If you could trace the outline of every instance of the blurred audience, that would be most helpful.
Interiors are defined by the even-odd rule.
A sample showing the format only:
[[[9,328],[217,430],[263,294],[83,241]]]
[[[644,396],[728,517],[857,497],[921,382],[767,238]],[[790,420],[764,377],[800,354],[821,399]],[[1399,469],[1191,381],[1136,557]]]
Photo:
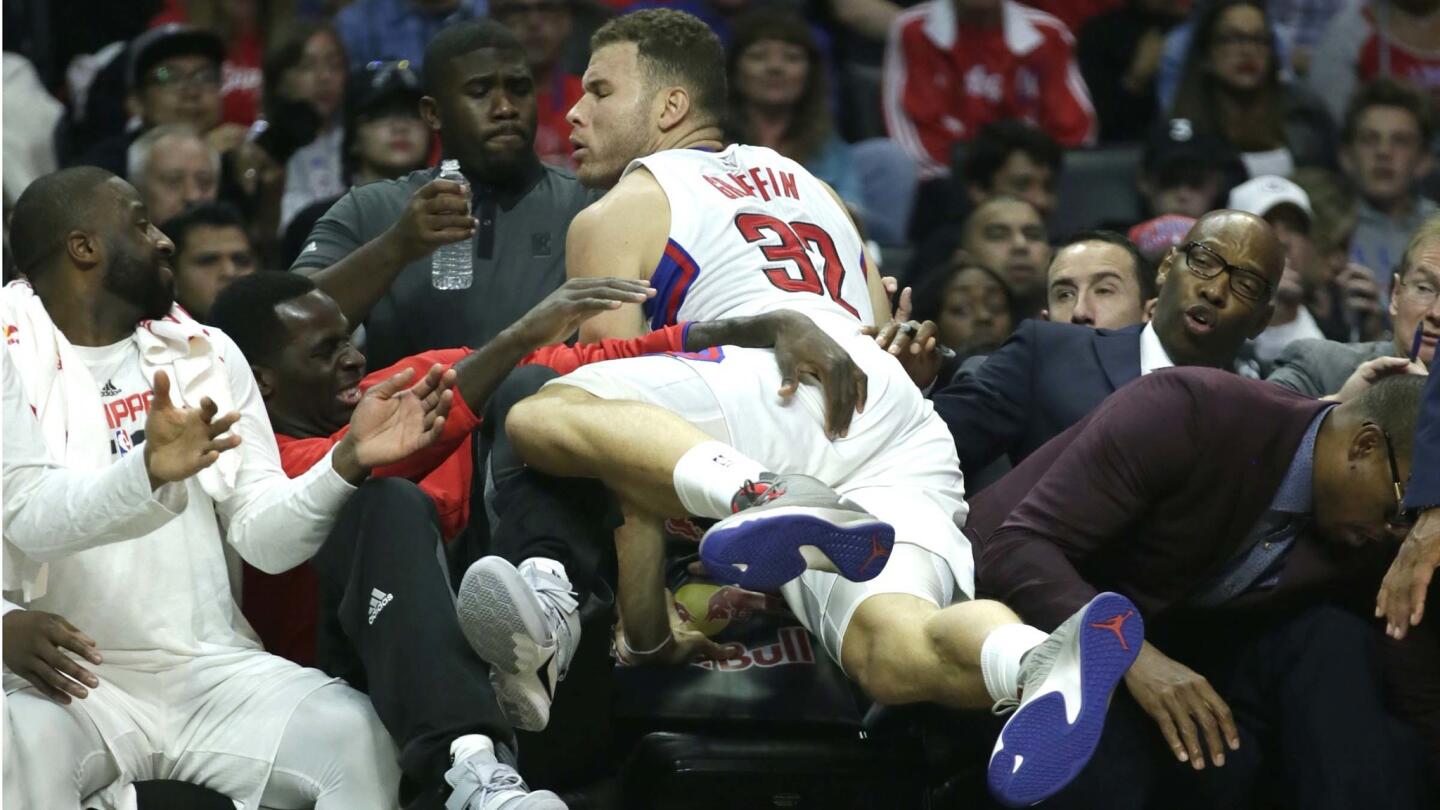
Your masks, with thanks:
[[[1358,86],[1381,78],[1389,78],[1412,83],[1433,99],[1440,94],[1440,0],[1349,0],[1330,20],[1314,53],[1308,83],[1315,95],[1324,99],[1336,123],[1344,121],[1348,101],[1356,94]]]
[[[1144,211],[1151,217],[1174,215],[1195,218],[1222,206],[1232,185],[1245,177],[1238,159],[1225,143],[1210,133],[1197,129],[1189,119],[1178,118],[1160,122],[1152,129],[1143,153],[1137,184]]]
[[[152,222],[165,222],[191,207],[216,200],[219,192],[221,156],[187,124],[168,124],[153,128],[132,143],[128,151],[126,174],[140,193]]]
[[[1073,56],[1073,38],[1066,27],[1052,16],[1010,0],[932,0],[902,13],[894,23],[886,52],[883,100],[887,130],[919,163],[922,180],[947,174],[953,144],[973,139],[986,124],[1005,118],[1018,118],[1033,123],[1067,148],[1094,143],[1098,126],[1085,84]]]
[[[261,0],[168,0],[166,9],[150,20],[151,27],[172,23],[191,24],[197,28],[215,32],[225,44],[225,57],[222,67],[222,121],[248,126],[259,116],[262,84],[262,21],[260,17]]]
[[[565,116],[583,94],[580,77],[567,71],[564,66],[565,48],[573,28],[572,0],[494,0],[489,7],[491,17],[509,28],[522,42],[536,85],[537,124],[535,150],[543,162],[559,166],[570,166],[571,145],[569,140],[570,126]]]
[[[745,16],[735,27],[729,57],[730,118],[726,133],[733,142],[769,147],[800,163],[831,187],[850,205],[863,207],[860,177],[850,147],[838,135],[830,108],[830,95],[825,67],[809,24],[794,13],[762,11]]]
[[[1004,280],[995,272],[978,264],[960,259],[931,273],[920,281],[914,292],[913,318],[922,321],[933,321],[938,327],[937,342],[956,353],[960,359],[992,352],[1000,347],[1012,332],[1017,322],[1013,295]]]
[[[1171,249],[1184,244],[1187,235],[1196,222],[1196,218],[1171,214],[1150,219],[1136,225],[1129,229],[1127,236],[1151,267],[1153,278],[1153,270]]]
[[[1391,277],[1412,233],[1440,208],[1432,201],[1418,194],[1417,183],[1435,164],[1429,147],[1435,131],[1425,97],[1408,85],[1384,79],[1364,86],[1356,93],[1347,110],[1342,135],[1341,165],[1359,194],[1356,225],[1351,241],[1351,259],[1373,270],[1377,282],[1388,298]]]
[[[1282,81],[1267,11],[1260,0],[1219,0],[1200,11],[1170,116],[1189,119],[1196,130],[1216,134],[1240,154],[1251,176],[1271,174],[1288,177],[1299,165],[1333,165],[1335,150],[1333,126],[1327,113],[1302,88]]]
[[[6,50],[3,56],[3,92],[0,97],[5,125],[0,133],[3,144],[3,196],[6,207],[13,205],[25,188],[36,178],[57,170],[57,158],[54,139],[55,128],[65,114],[62,105],[47,92],[33,66],[24,56]]]
[[[1317,258],[1309,237],[1313,213],[1308,196],[1298,185],[1282,177],[1261,176],[1238,186],[1231,192],[1228,207],[1260,216],[1268,222],[1286,252],[1285,270],[1273,296],[1275,310],[1267,328],[1253,340],[1256,356],[1264,363],[1272,362],[1293,340],[1323,338],[1321,330],[1305,305],[1305,295],[1301,268],[1313,266]]]
[[[1044,314],[1046,320],[1076,324],[1103,329],[1118,329],[1148,320],[1148,308],[1157,294],[1152,264],[1143,257],[1132,242],[1123,235],[1108,231],[1085,231],[1074,235],[1057,248],[1048,271],[1048,307]]]
[[[120,176],[126,175],[128,149],[143,131],[165,124],[187,124],[207,139],[216,150],[223,153],[237,146],[244,136],[245,129],[236,125],[221,125],[221,64],[224,58],[224,46],[215,34],[174,24],[150,30],[133,41],[127,51],[128,110],[136,124],[99,142],[72,164],[98,166]]]
[[[358,69],[373,60],[395,61],[408,60],[418,68],[423,66],[426,47],[439,31],[457,22],[484,17],[487,7],[487,0],[355,0],[335,14],[334,22],[350,61],[350,69]]]
[[[163,223],[160,228],[175,246],[171,262],[175,278],[175,301],[199,322],[208,323],[211,307],[220,291],[236,279],[250,274],[258,270],[258,260],[239,212],[226,203],[205,203],[189,209]]]
[[[433,133],[420,112],[420,100],[423,95],[420,78],[407,62],[374,62],[352,75],[346,95],[342,165],[346,187],[354,187],[382,180],[394,180],[428,166]],[[286,227],[280,265],[287,267],[299,256],[314,225],[341,196],[337,195],[313,203],[297,212]]]
[[[965,146],[960,175],[969,203],[976,207],[991,198],[1002,194],[1027,200],[1041,215],[1047,221],[1055,209],[1057,187],[1062,169],[1064,150],[1053,138],[1031,125],[1014,119],[1007,119],[984,126],[975,139]]]
[[[1159,112],[1155,84],[1166,33],[1183,19],[1190,6],[1190,0],[1128,0],[1124,6],[1089,19],[1079,31],[1077,55],[1082,74],[1091,94],[1100,124],[1099,140],[1103,143],[1120,143],[1141,141]]]
[[[301,26],[292,32],[267,54],[265,64],[266,98],[309,104],[318,117],[318,128],[312,140],[296,149],[284,162],[285,182],[281,201],[279,226],[282,230],[301,209],[319,200],[334,198],[343,193],[342,151],[345,134],[340,119],[344,98],[347,73],[344,46],[335,30],[328,26]]]
[[[1394,338],[1352,343],[1330,340],[1305,340],[1292,343],[1278,358],[1268,380],[1311,397],[1321,397],[1339,393],[1361,366],[1383,358],[1393,358],[1403,365],[1414,354],[1419,363],[1434,371],[1437,344],[1440,340],[1440,217],[1431,217],[1415,234],[1395,275],[1389,311],[1394,323]],[[1420,335],[1419,343],[1414,342],[1418,328]]]
[[[1357,196],[1344,177],[1337,172],[1315,168],[1299,169],[1293,179],[1308,195],[1313,213],[1309,238],[1313,246],[1314,260],[1299,268],[1306,295],[1306,305],[1327,339],[1369,341],[1381,338],[1388,327],[1381,290],[1371,269],[1350,260],[1351,244],[1357,221]]]
[[[1020,318],[1036,317],[1046,305],[1045,269],[1049,264],[1051,253],[1043,220],[1033,205],[1017,197],[995,196],[978,206],[962,228],[962,247],[972,261],[999,274],[1011,290]]]

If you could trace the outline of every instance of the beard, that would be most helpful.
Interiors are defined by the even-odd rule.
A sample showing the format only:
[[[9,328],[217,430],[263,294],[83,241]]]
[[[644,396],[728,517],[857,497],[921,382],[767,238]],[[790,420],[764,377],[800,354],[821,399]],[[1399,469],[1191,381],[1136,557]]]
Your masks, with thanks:
[[[621,176],[632,161],[652,153],[649,143],[648,133],[649,127],[648,110],[638,104],[633,116],[624,129],[615,131],[611,141],[602,155],[596,155],[592,148],[589,160],[585,161],[577,172],[578,179],[588,188],[608,189],[617,184]]]
[[[143,258],[111,244],[112,259],[103,283],[106,290],[140,310],[142,320],[154,320],[168,316],[174,302],[174,285],[173,278],[168,281],[164,279],[158,257]]]

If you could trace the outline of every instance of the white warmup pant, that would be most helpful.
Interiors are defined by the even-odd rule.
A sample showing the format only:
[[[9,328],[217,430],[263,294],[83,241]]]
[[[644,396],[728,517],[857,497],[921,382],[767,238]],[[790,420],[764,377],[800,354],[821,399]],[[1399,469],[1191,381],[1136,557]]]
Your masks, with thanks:
[[[830,573],[809,571],[781,589],[790,607],[838,664],[844,635],[855,609],[868,597],[890,592],[912,595],[944,607],[974,592],[973,556],[960,527],[967,513],[957,453],[950,432],[893,358],[876,348],[871,339],[861,337],[845,347],[868,376],[868,401],[863,412],[855,416],[847,437],[832,442],[824,433],[824,398],[816,386],[803,385],[789,404],[777,395],[781,382],[773,351],[730,347],[693,356],[656,355],[591,364],[548,384],[577,387],[603,399],[640,401],[662,407],[777,473],[799,473],[816,477],[896,529],[896,547],[882,574],[859,584]]]
[[[365,696],[339,681],[325,684],[303,696],[285,722],[264,784],[236,786],[236,773],[256,773],[252,759],[221,750],[167,750],[163,741],[151,741],[150,765],[123,775],[118,761],[90,715],[79,706],[101,695],[105,684],[85,700],[64,707],[28,688],[8,693],[5,699],[4,807],[67,810],[89,807],[115,808],[123,798],[125,783],[147,779],[173,779],[209,787],[235,800],[245,810],[268,808],[272,810],[392,810],[397,807],[400,776],[395,746]],[[244,712],[226,715],[161,718],[188,726],[207,723],[231,725],[236,733],[277,721],[276,715]]]

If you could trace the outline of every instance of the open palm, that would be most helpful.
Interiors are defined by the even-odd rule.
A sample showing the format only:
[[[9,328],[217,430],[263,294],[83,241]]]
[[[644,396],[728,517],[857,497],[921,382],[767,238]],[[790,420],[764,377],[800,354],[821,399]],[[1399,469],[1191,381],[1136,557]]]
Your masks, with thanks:
[[[365,467],[370,468],[397,462],[430,445],[440,437],[453,397],[454,372],[437,365],[431,368],[424,378],[413,386],[406,387],[415,374],[410,368],[370,388],[352,413],[349,434],[354,442],[357,460]]]

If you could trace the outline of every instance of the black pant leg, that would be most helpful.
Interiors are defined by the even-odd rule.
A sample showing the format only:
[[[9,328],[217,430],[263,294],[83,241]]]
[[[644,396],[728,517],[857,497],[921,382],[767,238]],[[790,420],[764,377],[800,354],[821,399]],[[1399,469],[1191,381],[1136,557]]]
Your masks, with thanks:
[[[513,747],[513,733],[497,704],[483,663],[472,651],[460,630],[443,558],[438,520],[432,501],[414,484],[403,479],[379,478],[364,483],[343,508],[329,537],[313,560],[320,581],[322,604],[342,631],[344,639],[326,638],[321,642],[321,668],[336,675],[362,669],[364,685],[377,712],[401,750],[400,764],[406,775],[423,786],[437,785],[448,765],[449,745],[459,735],[478,733]]]
[[[1273,711],[1278,752],[1298,807],[1321,810],[1363,807],[1375,810],[1409,810],[1423,806],[1422,754],[1416,735],[1388,713],[1384,704],[1377,631],[1368,620],[1334,607],[1324,606],[1310,609],[1268,631],[1256,645],[1250,662],[1242,666],[1240,680],[1251,679],[1259,683],[1259,696]]]
[[[557,478],[524,467],[505,433],[505,420],[512,405],[538,391],[545,382],[558,376],[554,370],[543,366],[524,366],[513,371],[488,402],[483,423],[488,452],[484,467],[488,482],[486,510],[497,519],[492,523],[489,553],[499,555],[517,565],[531,557],[546,557],[563,563],[582,605],[598,586],[604,595],[613,588],[613,531],[624,521],[608,490],[596,480]]]

